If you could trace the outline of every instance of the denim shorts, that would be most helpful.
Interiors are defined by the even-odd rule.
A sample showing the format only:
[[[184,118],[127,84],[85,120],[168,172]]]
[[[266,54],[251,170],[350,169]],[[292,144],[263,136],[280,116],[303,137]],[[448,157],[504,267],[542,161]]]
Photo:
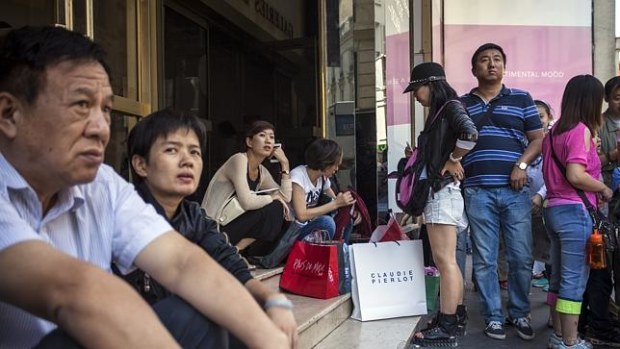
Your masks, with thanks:
[[[458,188],[449,185],[434,193],[430,193],[424,211],[424,216],[426,224],[443,224],[456,226],[458,221],[462,218],[464,211],[464,201],[459,188]]]

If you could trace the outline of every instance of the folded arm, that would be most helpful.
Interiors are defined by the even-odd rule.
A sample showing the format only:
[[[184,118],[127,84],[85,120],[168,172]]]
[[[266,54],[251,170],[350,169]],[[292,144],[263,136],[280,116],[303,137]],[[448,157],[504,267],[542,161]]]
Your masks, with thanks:
[[[149,244],[136,258],[135,264],[154,278],[172,292],[184,299],[204,315],[232,333],[250,348],[286,348],[290,347],[289,343],[285,334],[275,326],[244,287],[210,257],[204,251],[175,232],[171,231],[159,237]],[[248,322],[252,324],[252,331],[247,328]]]
[[[94,348],[179,348],[174,340],[159,321],[149,306],[122,280],[94,266],[71,257],[40,241],[27,241],[13,245],[0,252],[0,269],[3,273],[0,285],[0,300],[21,308],[35,315],[55,323],[85,347]]]

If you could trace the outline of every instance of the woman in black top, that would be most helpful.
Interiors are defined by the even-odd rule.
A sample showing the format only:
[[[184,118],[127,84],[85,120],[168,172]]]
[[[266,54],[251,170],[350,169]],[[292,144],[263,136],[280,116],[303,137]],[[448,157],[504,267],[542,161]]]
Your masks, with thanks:
[[[415,334],[415,343],[421,346],[457,346],[456,334],[460,324],[463,332],[466,319],[465,308],[461,305],[463,294],[463,281],[456,259],[456,250],[457,222],[462,219],[464,211],[463,199],[460,190],[460,181],[463,180],[464,171],[460,161],[465,154],[474,147],[478,134],[475,126],[457,97],[456,93],[446,80],[445,73],[440,64],[430,62],[420,64],[413,68],[409,85],[404,92],[413,92],[418,102],[430,110],[423,130],[418,139],[417,157],[414,166],[418,171],[418,183],[424,183],[426,189],[423,194],[426,199],[424,210],[424,217],[435,263],[441,274],[440,289],[440,301],[441,307],[436,320],[432,322],[428,328]]]

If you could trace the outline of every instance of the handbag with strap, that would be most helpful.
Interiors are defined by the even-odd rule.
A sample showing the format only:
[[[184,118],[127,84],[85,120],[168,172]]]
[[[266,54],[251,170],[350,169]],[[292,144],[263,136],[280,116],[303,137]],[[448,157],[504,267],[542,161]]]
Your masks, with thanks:
[[[616,249],[618,245],[618,237],[620,229],[620,226],[611,222],[602,212],[592,205],[583,190],[579,189],[574,186],[567,180],[568,183],[572,186],[579,196],[587,209],[593,221],[593,228],[597,229],[603,236],[606,251],[609,253],[613,253]],[[554,129],[548,132],[552,157],[556,165],[564,175],[566,179],[566,169],[557,156],[553,145],[553,135]]]
[[[233,194],[225,201],[223,205],[217,220],[218,224],[222,226],[225,226],[238,217],[244,213],[245,211],[240,204],[236,195]]]

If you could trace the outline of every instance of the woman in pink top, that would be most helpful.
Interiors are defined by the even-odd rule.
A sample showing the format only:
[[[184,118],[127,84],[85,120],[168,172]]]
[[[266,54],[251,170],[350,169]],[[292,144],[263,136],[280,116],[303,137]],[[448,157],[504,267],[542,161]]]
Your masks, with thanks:
[[[550,282],[548,299],[551,309],[554,330],[549,340],[549,348],[592,348],[591,344],[577,337],[577,326],[583,294],[586,286],[589,270],[585,256],[587,240],[592,232],[592,221],[588,212],[575,188],[584,191],[591,204],[597,206],[598,196],[607,201],[611,200],[612,192],[600,179],[601,167],[594,140],[595,132],[602,124],[601,111],[604,92],[602,83],[590,75],[580,75],[574,77],[568,82],[563,95],[561,107],[561,116],[543,141],[543,175],[547,190],[547,200],[543,213],[548,234],[551,241],[550,259],[553,271]],[[553,156],[557,158],[562,168],[557,163]]]

